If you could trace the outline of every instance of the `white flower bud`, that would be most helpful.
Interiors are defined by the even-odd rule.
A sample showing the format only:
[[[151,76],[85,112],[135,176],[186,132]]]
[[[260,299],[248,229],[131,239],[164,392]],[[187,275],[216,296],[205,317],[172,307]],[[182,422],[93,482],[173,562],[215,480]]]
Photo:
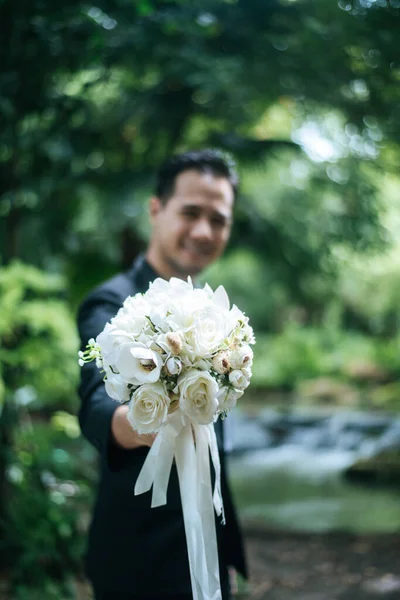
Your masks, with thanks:
[[[181,373],[182,369],[182,364],[180,360],[175,357],[171,357],[166,361],[166,365],[165,365],[167,370],[170,375],[178,375]]]
[[[244,367],[249,367],[252,365],[253,357],[253,352],[250,346],[245,344],[232,352],[231,357],[231,364],[233,369],[241,369]]]
[[[230,372],[229,376],[229,380],[235,389],[239,390],[243,390],[247,388],[249,384],[249,382],[244,373],[240,370],[237,369]]]
[[[166,340],[170,349],[172,354],[177,355],[181,352],[182,348],[182,341],[181,337],[178,333],[172,332],[170,332],[166,334]]]
[[[250,380],[252,375],[252,370],[250,366],[249,366],[241,369],[243,374],[244,374],[247,379]]]
[[[230,368],[229,354],[225,351],[221,351],[214,356],[212,360],[212,365],[215,371],[220,374],[226,374]]]

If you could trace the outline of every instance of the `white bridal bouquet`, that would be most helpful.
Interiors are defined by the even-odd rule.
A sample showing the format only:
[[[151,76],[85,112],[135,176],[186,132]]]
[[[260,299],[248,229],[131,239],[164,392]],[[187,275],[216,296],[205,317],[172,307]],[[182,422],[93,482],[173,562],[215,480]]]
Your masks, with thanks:
[[[106,390],[109,396],[120,403],[129,403],[128,418],[133,428],[140,433],[158,433],[147,457],[135,486],[135,494],[146,492],[153,486],[152,507],[166,503],[166,492],[172,463],[175,458],[180,485],[194,600],[216,600],[221,597],[220,592],[213,506],[219,515],[223,514],[220,486],[220,467],[213,423],[219,416],[225,417],[250,383],[253,352],[250,345],[255,343],[254,335],[247,318],[236,306],[231,306],[226,292],[221,285],[215,292],[206,284],[203,288],[195,288],[191,282],[173,278],[168,281],[158,278],[150,286],[146,293],[127,298],[121,308],[95,340],[91,338],[85,352],[80,352],[80,365],[94,360],[104,376]],[[210,451],[216,474],[214,494],[212,493],[208,449]]]

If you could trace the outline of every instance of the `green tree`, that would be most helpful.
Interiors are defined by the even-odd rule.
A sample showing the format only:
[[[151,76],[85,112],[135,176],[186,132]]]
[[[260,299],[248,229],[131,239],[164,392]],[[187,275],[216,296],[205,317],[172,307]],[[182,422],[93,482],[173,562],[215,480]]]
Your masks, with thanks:
[[[119,245],[122,231],[127,242],[122,262],[126,265],[141,246],[140,216],[154,168],[172,151],[191,145],[216,144],[234,152],[245,170],[294,144],[289,131],[272,133],[257,126],[269,110],[284,103],[294,127],[312,118],[322,126],[327,111],[337,111],[348,131],[337,173],[320,170],[307,192],[317,201],[339,187],[345,197],[343,215],[332,238],[357,246],[360,242],[375,243],[381,238],[373,186],[366,182],[361,163],[374,161],[378,168],[388,168],[397,152],[398,138],[396,114],[398,47],[394,34],[398,12],[393,2],[332,2],[240,0],[236,2],[205,0],[194,4],[184,1],[101,2],[96,8],[77,1],[65,3],[33,2],[20,7],[8,0],[2,3],[3,82],[0,106],[4,123],[1,136],[1,168],[3,185],[0,204],[4,222],[3,260],[16,255],[47,267],[53,258],[69,256],[72,264],[79,257],[84,270],[97,264],[99,273],[114,269],[121,260]],[[323,265],[326,258],[303,241],[301,229],[291,237],[281,222],[269,222],[247,194],[248,208],[241,211],[234,243],[251,245],[255,252],[263,251],[279,272],[288,273],[288,283],[305,269],[314,271]],[[81,279],[76,266],[72,272]]]

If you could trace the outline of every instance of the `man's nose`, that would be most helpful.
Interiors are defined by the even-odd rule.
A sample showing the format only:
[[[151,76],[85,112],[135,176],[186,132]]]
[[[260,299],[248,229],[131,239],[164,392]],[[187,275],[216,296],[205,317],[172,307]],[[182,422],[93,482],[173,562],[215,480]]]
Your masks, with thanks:
[[[205,219],[198,219],[193,225],[191,229],[191,237],[195,239],[202,240],[208,240],[212,239],[213,235],[213,231],[211,225],[208,220],[209,219],[203,218]]]

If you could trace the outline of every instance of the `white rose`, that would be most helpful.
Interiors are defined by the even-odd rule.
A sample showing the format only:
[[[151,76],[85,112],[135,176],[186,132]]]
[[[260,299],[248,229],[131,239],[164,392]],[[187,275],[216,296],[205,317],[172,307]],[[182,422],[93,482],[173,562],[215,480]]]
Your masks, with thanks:
[[[132,396],[127,417],[131,425],[139,434],[146,433],[151,433],[159,430],[166,418],[168,413],[169,399],[167,391],[164,385],[160,382],[153,384],[144,384],[137,389]]]
[[[147,299],[148,298],[153,294],[165,293],[169,293],[168,292],[170,288],[168,281],[160,277],[159,277],[154,280],[154,281],[150,282],[148,291],[147,291],[145,295]]]
[[[146,383],[154,383],[158,381],[160,376],[162,365],[162,359],[160,355],[142,344],[132,342],[123,344],[116,350],[112,361],[110,356],[110,363],[113,365],[124,380],[135,385],[140,385]]]
[[[230,365],[229,354],[227,351],[220,351],[213,357],[212,361],[212,365],[215,371],[220,374],[224,374],[230,369]]]
[[[200,424],[206,424],[211,423],[218,408],[217,394],[219,389],[217,383],[209,373],[205,371],[192,370],[181,376],[178,382],[178,387],[180,395],[180,409],[191,419]]]
[[[243,395],[243,391],[238,390],[234,390],[227,387],[223,387],[220,391],[218,396],[219,406],[219,410],[222,412],[231,410],[235,406],[238,399]]]
[[[137,336],[144,329],[150,326],[147,316],[151,307],[142,295],[138,294],[133,297],[128,297],[111,322],[115,328],[133,336]]]
[[[190,277],[185,281],[179,278],[173,277],[169,280],[170,292],[173,295],[180,296],[186,293],[190,293],[194,290],[192,281]]]
[[[164,312],[164,318],[166,313],[174,313],[177,303],[179,304],[181,298],[188,294],[193,288],[192,284],[176,278],[171,278],[169,282],[159,278],[150,284],[149,290],[145,294],[146,299],[151,305],[155,320],[156,320],[159,325],[159,318]]]
[[[237,369],[230,372],[229,376],[229,380],[235,389],[242,390],[246,389],[248,387],[249,383],[249,382],[245,375],[241,370]]]
[[[195,326],[188,337],[190,345],[194,354],[198,356],[207,357],[214,353],[219,347],[225,336],[224,320],[222,314],[212,308],[207,308],[197,313]]]
[[[123,305],[118,314],[122,314],[138,319],[136,318],[142,317],[147,315],[150,309],[150,304],[142,294],[139,293],[132,297],[127,297]]]
[[[177,307],[166,316],[164,325],[163,329],[167,328],[175,332],[179,331],[183,334],[192,330],[195,325],[194,311],[190,307],[190,302],[189,306],[183,306]]]
[[[165,325],[165,321],[166,317],[170,311],[168,305],[164,303],[157,302],[157,304],[153,306],[149,312],[149,318],[151,322],[158,330],[162,330],[164,325]]]
[[[125,402],[129,400],[129,389],[126,383],[121,379],[119,375],[116,375],[111,372],[107,372],[107,378],[105,381],[105,388],[108,395],[113,399],[119,402]]]
[[[215,307],[212,303],[209,294],[203,289],[195,288],[197,289],[193,289],[192,293],[188,294],[184,300],[184,302],[187,307],[189,311],[196,312],[206,307],[213,308],[215,311]]]
[[[156,278],[154,281],[150,283],[149,290],[145,293],[146,298],[150,298],[161,295],[170,296],[179,296],[183,294],[187,293],[193,290],[193,285],[189,277],[187,282],[178,278],[173,277],[168,281],[161,278]]]
[[[251,367],[253,360],[253,351],[248,344],[245,344],[240,347],[232,351],[230,358],[232,369],[241,369],[245,367]]]
[[[125,310],[124,312],[120,312],[113,318],[112,323],[116,330],[120,330],[120,335],[131,336],[135,336],[139,335],[142,330],[150,326],[149,320],[146,315],[138,315]]]

